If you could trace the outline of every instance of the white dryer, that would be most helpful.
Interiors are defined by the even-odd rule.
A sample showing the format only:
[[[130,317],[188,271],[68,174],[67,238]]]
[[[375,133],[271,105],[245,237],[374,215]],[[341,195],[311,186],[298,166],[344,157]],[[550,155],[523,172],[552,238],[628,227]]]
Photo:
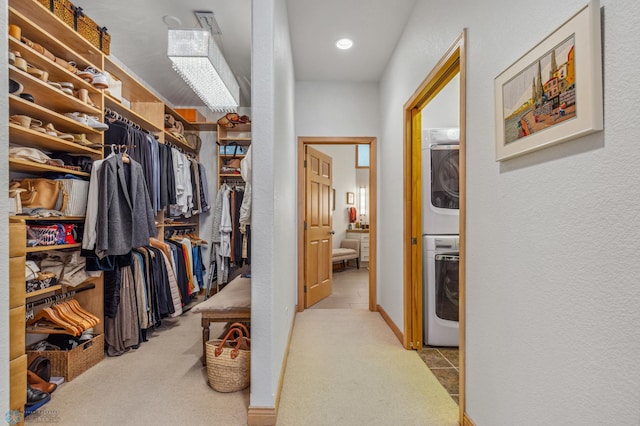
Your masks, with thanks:
[[[459,237],[450,235],[423,235],[423,341],[425,345],[438,346],[458,346],[459,342]]]
[[[459,234],[459,128],[434,128],[425,130],[422,152],[423,186],[423,233],[432,235],[453,234]]]

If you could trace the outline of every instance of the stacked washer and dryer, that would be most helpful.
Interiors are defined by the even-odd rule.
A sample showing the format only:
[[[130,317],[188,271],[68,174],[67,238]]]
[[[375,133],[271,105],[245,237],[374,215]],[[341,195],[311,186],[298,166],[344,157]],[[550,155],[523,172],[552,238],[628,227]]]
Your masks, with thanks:
[[[458,346],[459,338],[459,163],[459,128],[433,128],[426,129],[422,151],[423,187],[423,339],[424,345],[437,346]]]

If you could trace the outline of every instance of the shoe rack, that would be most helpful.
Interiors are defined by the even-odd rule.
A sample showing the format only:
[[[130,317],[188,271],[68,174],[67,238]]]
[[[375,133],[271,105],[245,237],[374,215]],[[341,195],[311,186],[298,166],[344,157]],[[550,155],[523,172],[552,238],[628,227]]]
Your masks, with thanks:
[[[113,58],[105,55],[35,0],[9,0],[8,13],[9,24],[20,28],[22,38],[9,35],[8,52],[17,51],[24,62],[18,60],[9,65],[9,78],[22,84],[22,92],[33,96],[34,103],[15,94],[8,94],[10,115],[27,116],[43,125],[25,127],[19,123],[9,122],[9,136],[11,144],[37,148],[47,152],[60,152],[90,156],[94,160],[104,158],[104,133],[64,114],[77,112],[103,120],[105,109],[109,109],[154,135],[161,143],[169,143],[197,157],[198,153],[164,130],[164,114],[168,112],[185,123],[185,130],[198,131],[198,127],[192,126],[153,92],[139,81]],[[10,408],[23,414],[26,401],[27,376],[26,333],[25,307],[30,303],[64,291],[60,285],[27,294],[25,287],[25,257],[31,252],[57,250],[80,250],[81,243],[56,246],[26,247],[26,225],[36,220],[69,223],[84,223],[84,217],[58,217],[46,219],[13,215],[10,219],[10,393]],[[71,173],[88,181],[89,173],[17,159],[9,158],[8,163],[11,178],[38,177],[47,172]],[[96,288],[79,293],[75,297],[83,308],[100,318],[101,323],[94,328],[95,335],[104,333],[103,278],[96,278],[79,285],[92,284]],[[120,99],[85,81],[73,71],[90,67],[107,71],[123,85]],[[50,122],[57,134],[84,134],[84,144],[68,141],[39,129]],[[156,218],[159,239],[163,239],[165,226],[175,226],[166,222],[163,211]],[[60,87],[48,82],[72,84],[75,90],[82,89],[83,97],[62,91]],[[195,216],[188,221],[196,225],[199,219]],[[29,40],[31,47],[20,38]],[[47,55],[42,53],[42,48],[46,49]],[[201,123],[210,127],[212,123]]]

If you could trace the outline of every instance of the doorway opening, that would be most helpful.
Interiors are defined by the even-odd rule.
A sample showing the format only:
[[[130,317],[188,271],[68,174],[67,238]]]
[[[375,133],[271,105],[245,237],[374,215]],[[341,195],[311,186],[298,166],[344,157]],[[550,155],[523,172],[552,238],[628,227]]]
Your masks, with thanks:
[[[423,121],[422,112],[453,79],[459,77],[459,143],[457,178],[459,182],[458,201],[459,219],[458,217],[459,241],[457,262],[458,274],[458,302],[459,388],[459,410],[460,424],[465,424],[465,264],[466,172],[466,109],[465,105],[466,83],[466,31],[463,31],[413,94],[404,106],[404,197],[405,201],[404,216],[404,313],[404,348],[420,350],[423,346],[423,299],[423,273],[426,266],[423,262],[424,251],[423,236],[425,232],[423,226],[424,206],[430,200],[423,200],[423,169],[430,164],[423,164]],[[452,234],[445,230],[442,234]]]
[[[298,311],[301,312],[308,307],[305,288],[311,279],[306,272],[308,264],[309,251],[307,247],[307,237],[309,230],[305,230],[305,219],[308,213],[307,200],[309,194],[305,178],[306,174],[305,161],[308,149],[312,146],[325,145],[350,145],[354,146],[367,145],[369,154],[368,192],[363,196],[367,198],[367,212],[368,236],[368,311],[377,311],[376,298],[376,225],[377,211],[376,207],[377,197],[376,183],[377,179],[376,144],[376,138],[372,137],[298,137],[298,144],[298,290]],[[351,193],[352,199],[349,194],[336,194],[335,198],[344,196],[345,200],[353,201],[353,205],[359,205],[361,199],[356,199],[356,192]],[[331,272],[332,266],[332,260],[330,255],[328,259],[322,259],[322,266]],[[333,235],[329,235],[330,242]]]

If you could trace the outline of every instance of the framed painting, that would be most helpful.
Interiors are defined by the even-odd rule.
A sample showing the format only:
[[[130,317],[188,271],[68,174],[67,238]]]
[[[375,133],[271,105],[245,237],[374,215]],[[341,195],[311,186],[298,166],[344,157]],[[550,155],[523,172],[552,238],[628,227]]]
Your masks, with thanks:
[[[355,193],[353,192],[347,192],[347,204],[349,205],[353,205],[355,202]]]
[[[602,66],[600,13],[599,0],[592,1],[541,42],[530,50],[494,79],[496,127],[496,160],[501,161],[555,144],[583,136],[603,128]]]

